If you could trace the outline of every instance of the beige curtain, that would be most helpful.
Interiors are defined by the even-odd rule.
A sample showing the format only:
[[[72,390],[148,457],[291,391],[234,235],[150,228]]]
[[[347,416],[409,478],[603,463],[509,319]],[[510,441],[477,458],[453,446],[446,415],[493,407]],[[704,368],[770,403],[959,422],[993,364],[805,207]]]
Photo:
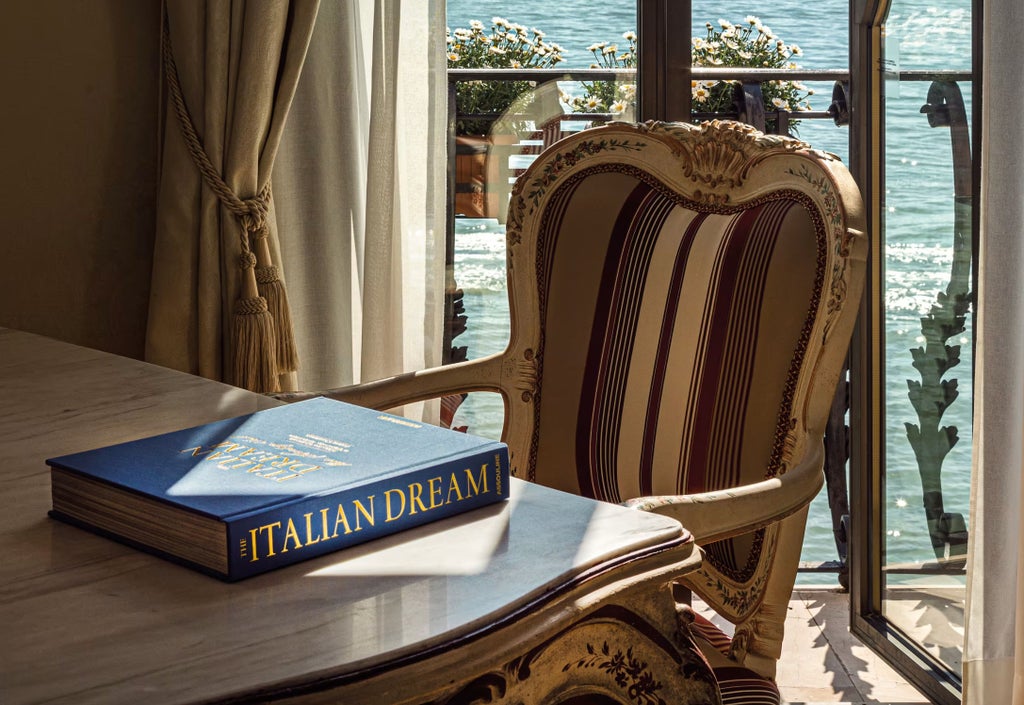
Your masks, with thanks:
[[[1024,60],[1024,51],[1017,35],[1005,29],[1024,24],[1024,4],[1018,0],[987,0],[984,6],[981,161],[981,232],[977,363],[975,389],[974,456],[964,658],[964,705],[1024,705],[1024,530],[1021,514],[1024,510],[1024,287],[1024,131],[1021,124],[1024,100],[1017,75]]]
[[[280,299],[283,287],[278,230],[270,189],[270,177],[292,99],[300,76],[318,10],[317,0],[167,0],[165,18],[167,108],[163,130],[156,236],[146,351],[148,361],[261,391],[273,391],[287,381],[295,360],[289,360],[287,302]],[[281,307],[273,318],[275,302]]]
[[[323,3],[274,168],[275,206],[294,317],[296,340],[301,359],[297,386],[305,391],[331,388],[440,364],[442,335],[445,216],[446,134],[446,76],[443,2],[436,0],[350,0]]]

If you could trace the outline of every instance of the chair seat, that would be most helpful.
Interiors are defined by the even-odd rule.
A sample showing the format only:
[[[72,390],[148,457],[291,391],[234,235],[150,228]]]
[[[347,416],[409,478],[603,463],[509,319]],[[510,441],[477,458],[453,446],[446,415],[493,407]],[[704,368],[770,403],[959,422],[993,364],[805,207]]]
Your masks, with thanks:
[[[713,672],[719,684],[723,705],[780,705],[781,701],[780,691],[774,682],[758,674],[750,669],[738,666],[713,667]],[[692,611],[693,621],[688,625],[691,632],[725,657],[729,658],[731,649],[731,638],[711,621]]]
[[[781,695],[775,683],[758,675],[754,671],[742,667],[725,667],[712,670],[718,681],[723,705],[781,705]]]

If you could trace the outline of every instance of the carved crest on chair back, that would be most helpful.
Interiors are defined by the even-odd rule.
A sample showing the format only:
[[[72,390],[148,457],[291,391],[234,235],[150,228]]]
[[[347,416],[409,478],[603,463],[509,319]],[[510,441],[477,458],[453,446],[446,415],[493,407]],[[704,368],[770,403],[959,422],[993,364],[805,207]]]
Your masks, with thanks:
[[[727,190],[741,186],[760,155],[773,151],[794,151],[811,148],[807,143],[793,139],[763,134],[749,125],[728,121],[717,120],[697,125],[682,123],[669,123],[651,122],[644,124],[650,135],[669,135],[674,141],[673,148],[680,157],[680,165],[684,175],[693,181],[718,191],[704,194],[707,199],[727,203],[730,195]]]

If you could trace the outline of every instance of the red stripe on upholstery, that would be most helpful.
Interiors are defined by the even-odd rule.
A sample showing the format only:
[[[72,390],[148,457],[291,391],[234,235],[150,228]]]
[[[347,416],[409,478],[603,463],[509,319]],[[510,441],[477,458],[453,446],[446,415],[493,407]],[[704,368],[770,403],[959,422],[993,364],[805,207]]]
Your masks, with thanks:
[[[696,237],[709,214],[700,213],[691,221],[678,247],[671,277],[670,287],[667,293],[664,313],[662,319],[644,423],[642,454],[639,470],[640,474],[640,495],[653,495],[653,463],[658,422],[664,390],[673,335],[680,304],[681,292],[687,265]]]
[[[620,501],[618,478],[618,441],[624,418],[625,393],[637,330],[637,314],[643,299],[647,274],[658,237],[676,203],[647,184],[640,184],[626,201],[615,224],[606,256],[602,281],[609,283],[600,289],[585,367],[585,378],[577,429],[577,464],[578,480],[583,492],[607,501]]]
[[[717,262],[711,291],[708,298],[708,307],[699,326],[705,336],[700,343],[700,361],[702,376],[696,393],[692,395],[694,406],[686,412],[694,422],[689,456],[681,458],[680,479],[687,493],[700,493],[713,487],[714,478],[709,463],[712,444],[726,440],[714,436],[716,419],[732,305],[735,294],[736,272],[746,244],[744,239],[734,235],[738,233],[748,233],[760,214],[760,208],[751,208],[741,213],[733,222]]]
[[[724,656],[728,657],[731,650],[732,639],[716,625],[706,618],[698,613],[694,612],[694,621],[689,624],[689,628],[692,633],[708,642],[718,651]]]
[[[725,443],[712,444],[709,466],[715,470],[716,479],[712,480],[714,489],[741,484],[749,479],[741,476],[743,437],[754,374],[761,312],[771,255],[782,225],[782,217],[791,204],[785,202],[775,202],[763,205],[756,221],[751,225],[752,231],[737,234],[746,241],[735,279],[736,294],[728,321],[730,331],[727,343],[729,354],[724,361],[721,395],[714,438],[727,439]]]
[[[781,695],[775,683],[760,676],[748,669],[740,667],[725,667],[712,669],[718,681],[723,705],[781,705]]]
[[[693,396],[693,405],[687,412],[693,420],[692,437],[689,457],[681,458],[679,481],[688,493],[696,493],[733,486],[740,483],[740,456],[746,411],[751,387],[761,302],[773,247],[778,237],[783,215],[793,204],[789,201],[777,201],[744,210],[734,218],[717,259],[702,329],[706,331],[706,338],[700,341],[699,362],[703,373]]]
[[[556,234],[561,231],[568,206],[582,180],[573,180],[557,190],[548,205],[546,214],[544,231],[538,236],[537,271],[539,288],[538,292],[541,315],[546,312],[547,295],[550,290],[551,269],[549,265],[554,261],[553,253],[558,240]]]

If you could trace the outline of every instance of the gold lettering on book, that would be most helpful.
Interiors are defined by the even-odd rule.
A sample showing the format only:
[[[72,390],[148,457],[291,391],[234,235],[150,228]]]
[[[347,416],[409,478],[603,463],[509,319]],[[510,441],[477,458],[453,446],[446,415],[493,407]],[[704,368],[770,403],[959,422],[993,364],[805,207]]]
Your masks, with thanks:
[[[423,512],[428,511],[422,500],[423,487],[421,483],[412,483],[408,485],[409,493],[410,515],[416,514],[417,510],[415,505],[419,505],[419,511]]]
[[[339,534],[339,526],[343,526],[344,530],[342,533],[346,535],[352,532],[344,508],[343,504],[338,504],[334,529],[331,538],[336,538]]]
[[[438,476],[427,479],[425,485],[421,482],[409,483],[405,490],[398,488],[385,490],[385,523],[397,520],[405,515],[407,507],[409,516],[439,508],[443,506],[489,492],[487,477],[487,463],[481,465],[480,470],[475,477],[472,468],[463,469],[465,480],[460,484],[458,472],[452,472],[448,477]],[[425,487],[427,498],[423,498]]]
[[[400,517],[404,514],[406,507],[406,494],[400,489],[390,489],[384,491],[386,516],[385,523],[390,522]],[[400,502],[397,512],[393,510],[392,499],[396,494]]]
[[[495,478],[496,492],[499,496],[503,493],[502,484],[502,467],[501,462],[502,458],[500,454],[495,454]]]
[[[252,562],[335,539],[376,525],[376,494],[358,498],[350,498],[285,519],[266,523],[248,530],[248,538],[240,541],[240,553]],[[409,483],[405,486],[383,490],[384,523],[395,521],[403,517],[436,510],[444,506],[490,492],[489,481],[489,463],[482,463],[478,469],[471,467]],[[334,517],[333,528],[330,523],[332,513]]]
[[[216,461],[216,468],[223,470],[242,470],[248,474],[278,482],[285,482],[322,469],[322,465],[309,462],[286,455],[272,453],[262,449],[233,442],[226,441],[206,446],[199,446],[183,449],[178,453],[187,453],[191,457],[199,457],[206,461]],[[342,464],[325,457],[324,462],[337,465]],[[261,442],[252,438],[252,442]]]
[[[216,450],[218,451],[217,456],[221,456],[226,454],[230,454],[240,447],[244,447],[236,443],[228,441],[210,445],[204,451],[203,446],[199,446],[192,448],[185,449],[179,452],[189,452],[192,457],[202,456],[211,454]]]
[[[333,532],[329,538],[336,538],[339,534],[339,527],[343,527],[343,534],[348,534],[362,530],[361,518],[365,518],[371,527],[375,524],[374,516],[375,510],[375,495],[369,495],[365,501],[370,505],[368,510],[365,504],[359,499],[352,500],[351,504],[354,510],[355,528],[351,526],[343,504],[339,503],[337,506],[336,518]],[[320,511],[323,512],[329,511],[326,509]],[[326,528],[326,517],[324,523]]]
[[[428,509],[434,509],[444,504],[438,501],[441,494],[441,490],[440,486],[441,478],[439,477],[429,478],[428,483],[430,503]]]
[[[448,494],[445,503],[449,505],[452,501],[452,493],[454,492],[456,496],[456,501],[460,501],[464,498],[458,483],[456,474],[453,472],[450,476]]]
[[[323,534],[318,534],[314,540],[312,537],[313,533],[312,524],[312,519],[313,513],[312,512],[304,514],[306,531],[306,543],[303,545],[312,545],[320,542]],[[326,527],[326,522],[324,522],[324,526]],[[324,513],[326,510],[322,510]]]
[[[360,522],[360,516],[365,517],[371,527],[375,524],[374,517],[374,496],[372,495],[366,497],[371,509],[368,512],[362,502],[356,500],[352,501],[356,511],[356,532],[362,529]]]
[[[280,552],[285,553],[289,551],[288,542],[293,541],[293,548],[297,549],[302,548],[304,544],[301,542],[293,520],[290,517],[287,522],[287,525],[282,547]]]
[[[378,420],[417,429],[422,427],[421,425],[404,418],[384,415],[377,416]]]
[[[471,469],[465,469],[465,473],[467,481],[467,494],[470,494],[470,487],[473,495],[485,494],[488,493],[487,482],[487,463],[481,465],[480,471],[476,480],[474,480]]]
[[[259,553],[258,549],[259,543],[259,538],[265,534],[267,550],[266,557],[271,557],[276,555],[274,544],[274,528],[281,528],[281,522],[277,521],[270,524],[265,524],[249,530],[252,548],[252,556],[250,560],[254,562],[259,560]]]

